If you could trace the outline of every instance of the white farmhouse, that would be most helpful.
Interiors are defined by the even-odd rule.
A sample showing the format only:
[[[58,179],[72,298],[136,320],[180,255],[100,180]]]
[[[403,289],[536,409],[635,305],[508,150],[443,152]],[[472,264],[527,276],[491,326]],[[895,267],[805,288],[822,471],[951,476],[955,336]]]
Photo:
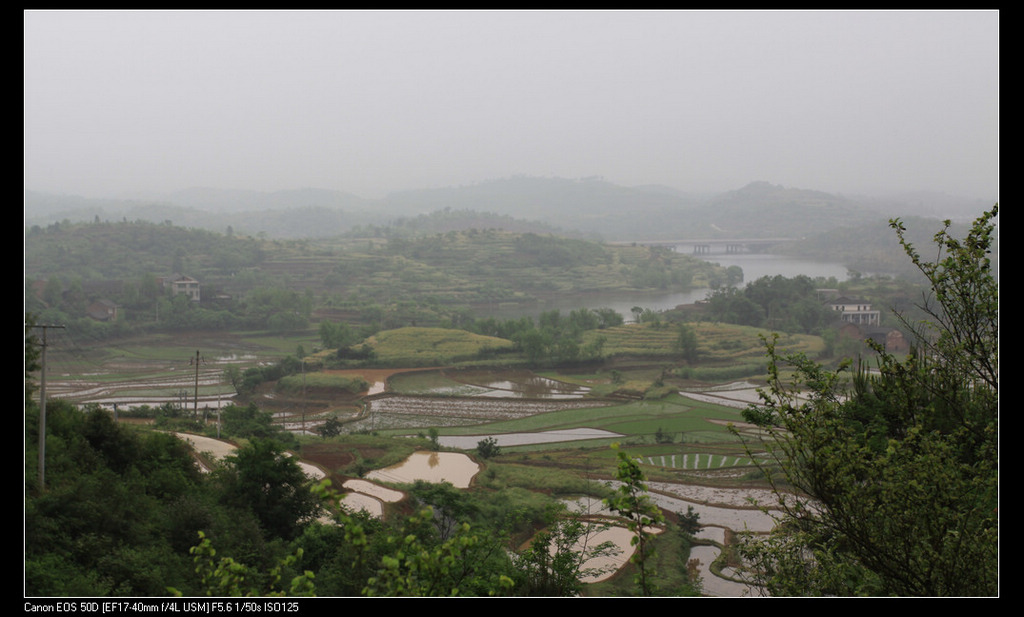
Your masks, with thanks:
[[[843,297],[839,297],[825,302],[825,306],[835,311],[840,312],[840,319],[844,322],[862,325],[880,325],[880,311],[872,309],[871,304],[864,300],[860,300]]]

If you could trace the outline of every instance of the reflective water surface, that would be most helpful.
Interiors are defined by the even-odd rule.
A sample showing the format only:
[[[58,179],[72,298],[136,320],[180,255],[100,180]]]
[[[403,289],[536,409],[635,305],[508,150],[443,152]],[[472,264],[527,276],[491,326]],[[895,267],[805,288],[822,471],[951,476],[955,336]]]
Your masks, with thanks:
[[[449,482],[458,488],[468,488],[473,478],[480,468],[470,457],[462,453],[423,451],[418,451],[410,455],[404,462],[387,468],[376,470],[366,474],[366,479],[397,483],[410,483],[420,480],[431,482]]]

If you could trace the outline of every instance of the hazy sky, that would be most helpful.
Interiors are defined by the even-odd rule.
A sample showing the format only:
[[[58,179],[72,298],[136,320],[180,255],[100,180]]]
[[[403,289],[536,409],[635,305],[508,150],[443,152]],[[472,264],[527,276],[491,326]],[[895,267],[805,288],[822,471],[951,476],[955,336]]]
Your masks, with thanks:
[[[575,178],[597,176],[622,185],[659,183],[690,191],[732,190],[755,180],[842,193],[925,189],[990,200],[998,198],[999,13],[995,11],[466,11],[28,11],[24,13],[25,188],[93,197],[205,187],[271,190],[311,187],[343,190],[374,198],[396,190],[467,184],[517,175]]]

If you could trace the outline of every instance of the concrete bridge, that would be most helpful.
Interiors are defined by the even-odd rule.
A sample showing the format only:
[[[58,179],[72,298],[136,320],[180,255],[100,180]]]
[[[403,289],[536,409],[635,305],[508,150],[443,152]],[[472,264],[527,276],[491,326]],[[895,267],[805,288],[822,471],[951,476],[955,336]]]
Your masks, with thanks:
[[[677,252],[691,252],[695,255],[704,255],[716,253],[736,254],[743,253],[756,253],[763,252],[774,245],[798,240],[798,238],[715,238],[707,239],[663,240],[628,242],[615,242],[611,244],[635,244],[649,246],[670,246]]]

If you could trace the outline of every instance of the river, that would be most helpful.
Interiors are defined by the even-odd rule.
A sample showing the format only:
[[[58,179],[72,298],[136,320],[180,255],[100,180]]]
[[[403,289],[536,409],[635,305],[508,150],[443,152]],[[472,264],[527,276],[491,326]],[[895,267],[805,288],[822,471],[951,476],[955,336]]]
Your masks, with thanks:
[[[629,321],[632,317],[632,308],[637,307],[659,311],[670,310],[680,305],[693,303],[705,299],[711,290],[707,288],[698,288],[680,292],[641,292],[627,295],[591,293],[581,297],[573,296],[546,300],[529,306],[482,308],[477,309],[478,316],[508,319],[528,316],[536,318],[542,311],[559,310],[564,313],[583,307],[592,309],[605,308],[613,309]],[[745,284],[766,276],[781,275],[788,278],[804,275],[814,278],[820,277],[827,278],[833,277],[840,282],[848,279],[847,267],[838,263],[816,261],[771,254],[751,253],[720,254],[698,255],[698,257],[725,267],[738,266],[743,270]],[[675,248],[680,252],[688,253],[691,248],[684,244]]]

